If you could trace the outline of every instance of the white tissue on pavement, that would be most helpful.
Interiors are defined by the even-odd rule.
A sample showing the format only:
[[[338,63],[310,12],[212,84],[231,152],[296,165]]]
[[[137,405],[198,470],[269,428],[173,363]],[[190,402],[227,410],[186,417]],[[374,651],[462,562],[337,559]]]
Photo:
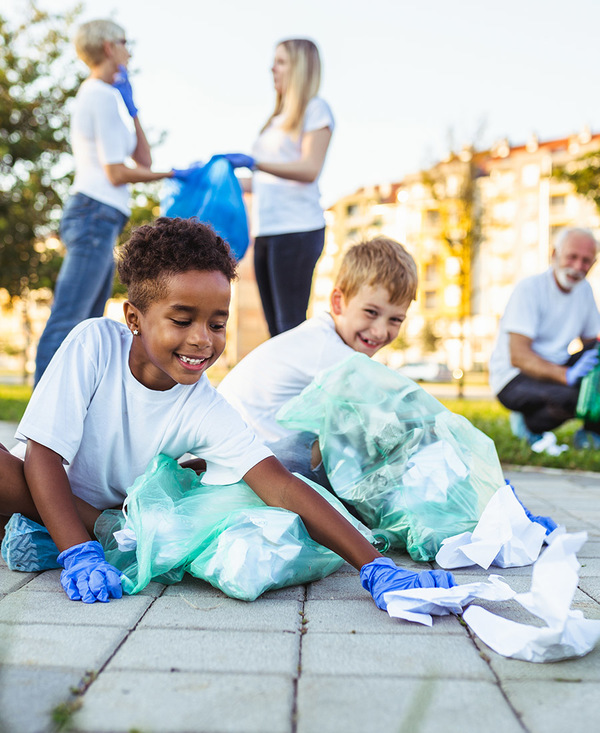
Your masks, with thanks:
[[[531,589],[528,593],[515,594],[514,599],[530,612],[547,623],[546,627],[536,627],[511,621],[498,616],[480,607],[471,606],[463,613],[463,618],[475,634],[492,649],[501,655],[531,662],[550,662],[584,655],[591,651],[600,637],[600,620],[585,619],[581,611],[570,608],[577,585],[580,565],[575,555],[587,538],[587,532],[558,535],[533,566]]]
[[[388,614],[392,617],[420,623],[432,626],[432,615],[444,615],[461,613],[463,608],[476,598],[495,601],[507,600],[514,597],[515,593],[503,579],[496,575],[490,575],[488,581],[477,582],[455,586],[451,588],[417,588],[398,591],[391,591],[384,594]]]
[[[486,570],[491,564],[504,568],[528,565],[534,562],[538,557],[546,536],[544,527],[536,522],[531,522],[510,487],[506,485],[499,488],[489,501],[473,531],[455,535],[444,540],[435,558],[440,568],[449,569],[478,565]]]

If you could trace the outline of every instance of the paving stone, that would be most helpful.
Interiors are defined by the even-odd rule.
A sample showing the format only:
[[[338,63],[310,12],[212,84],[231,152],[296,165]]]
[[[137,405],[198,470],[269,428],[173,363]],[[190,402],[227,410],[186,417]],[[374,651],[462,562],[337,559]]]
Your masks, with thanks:
[[[4,733],[41,733],[45,731],[56,730],[51,722],[52,711],[55,707],[71,698],[70,689],[78,686],[85,670],[32,667],[0,667],[0,730]]]
[[[164,589],[163,597],[176,595],[185,597],[189,599],[216,598],[224,599],[229,598],[223,592],[215,588],[209,584],[199,579],[186,575],[180,583],[168,586]],[[261,596],[261,598],[288,599],[303,600],[305,595],[305,586],[292,586],[276,590],[268,591]]]
[[[306,602],[304,609],[307,633],[329,633],[333,632],[344,633],[388,634],[393,633],[423,633],[423,626],[419,624],[393,619],[385,612],[378,609],[370,598],[358,600],[331,601],[323,600],[317,600]],[[467,631],[455,616],[435,617],[432,627],[428,631],[434,634],[453,634],[466,635]]]
[[[533,663],[504,657],[494,652],[478,638],[475,638],[476,644],[489,658],[491,667],[500,680],[527,680],[600,681],[600,646],[596,646],[591,652],[584,656],[551,663]]]
[[[0,568],[0,593],[5,594],[13,592],[26,585],[36,578],[35,573],[25,573],[9,570],[4,563]]]
[[[126,631],[115,627],[65,626],[29,623],[21,625],[0,623],[0,658],[5,665],[19,665],[23,667],[55,667],[94,670],[100,669],[125,637]],[[43,618],[42,610],[39,617]]]
[[[41,609],[43,609],[43,619],[46,624],[106,626],[117,626],[127,628],[133,628],[152,602],[152,598],[139,596],[126,596],[121,599],[114,599],[107,603],[86,604],[70,600],[64,592],[58,593],[41,591],[36,593],[21,591],[6,596],[0,602],[0,622],[25,624],[39,622]]]
[[[139,670],[225,672],[236,672],[240,670],[250,673],[268,673],[296,675],[298,660],[299,633],[281,632],[277,633],[228,631],[227,633],[211,630],[143,629],[138,629],[119,650],[109,666],[110,670]]]
[[[558,678],[554,681],[524,680],[503,683],[503,688],[510,702],[516,711],[522,718],[524,726],[529,733],[590,733],[598,728],[600,717],[600,698],[597,681],[582,680],[566,682],[561,678],[560,669],[564,663],[555,666]]]
[[[311,600],[315,599],[326,600],[371,599],[371,594],[362,587],[358,573],[356,574],[345,573],[341,574],[332,575],[310,585],[308,588],[307,600]]]
[[[396,633],[392,635],[372,634],[305,634],[302,647],[302,674],[375,676],[382,677],[392,676],[405,677],[438,677],[489,680],[494,678],[487,665],[473,644],[467,639],[453,635],[448,637],[432,634],[410,634]]]
[[[301,621],[300,612],[303,604],[296,600],[267,599],[260,598],[251,603],[225,597],[217,598],[205,598],[196,602],[182,596],[169,596],[155,600],[151,608],[141,621],[140,628],[153,627],[200,629],[216,629],[276,631],[298,631]]]
[[[61,569],[54,569],[35,574],[30,574],[31,576],[30,580],[21,588],[25,591],[36,591],[53,592],[57,594],[65,595],[64,591],[60,582],[60,577]]]
[[[490,682],[473,680],[377,678],[303,675],[298,686],[298,733],[364,733],[368,731],[415,733],[477,733],[490,729],[495,733],[523,733],[523,729],[496,685]]]
[[[133,675],[127,672],[107,671],[86,691],[81,709],[74,718],[74,731],[81,733],[129,733],[134,730],[150,733],[274,733],[290,733],[293,704],[293,679],[289,676],[266,674],[215,674],[180,672],[175,673],[138,671]]]

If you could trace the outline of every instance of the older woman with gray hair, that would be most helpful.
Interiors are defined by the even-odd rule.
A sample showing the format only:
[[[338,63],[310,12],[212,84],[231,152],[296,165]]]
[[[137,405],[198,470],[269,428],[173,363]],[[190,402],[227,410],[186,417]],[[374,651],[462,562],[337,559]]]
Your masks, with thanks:
[[[67,251],[57,282],[51,314],[38,345],[35,381],[39,381],[52,357],[70,330],[82,320],[103,315],[106,300],[111,296],[114,270],[114,246],[129,217],[129,184],[155,181],[169,177],[185,177],[186,171],[155,172],[151,170],[151,151],[139,118],[127,72],[127,65],[130,58],[125,31],[112,20],[92,20],[78,27],[74,40],[77,54],[89,68],[89,76],[81,85],[75,98],[71,122],[71,144],[75,166],[75,177],[70,197],[65,205],[60,227],[60,235]]]

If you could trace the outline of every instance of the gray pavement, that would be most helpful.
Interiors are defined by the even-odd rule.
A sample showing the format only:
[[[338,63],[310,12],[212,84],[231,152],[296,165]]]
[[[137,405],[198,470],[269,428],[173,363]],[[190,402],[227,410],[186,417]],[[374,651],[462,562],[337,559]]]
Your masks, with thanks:
[[[502,658],[472,636],[458,617],[434,619],[433,629],[394,620],[378,610],[360,584],[357,572],[348,566],[320,582],[269,593],[250,604],[231,599],[192,577],[173,587],[153,583],[142,594],[106,604],[86,605],[69,601],[60,587],[57,570],[38,574],[11,573],[0,560],[0,730],[4,733],[39,733],[55,730],[51,715],[62,715],[67,729],[88,733],[172,733],[363,733],[367,731],[401,733],[524,733],[571,733],[596,731],[600,717],[600,646],[584,658],[542,665]],[[506,473],[531,511],[550,515],[573,531],[586,530],[590,536],[579,555],[582,566],[574,604],[589,618],[600,619],[600,475],[550,471],[507,469]],[[521,592],[529,587],[531,567],[501,571],[513,588]],[[488,607],[514,620],[534,622],[518,604],[507,602]],[[471,568],[455,572],[460,583],[487,577],[488,572]],[[418,566],[400,553],[393,558],[403,566]],[[0,429],[0,443],[8,436]]]

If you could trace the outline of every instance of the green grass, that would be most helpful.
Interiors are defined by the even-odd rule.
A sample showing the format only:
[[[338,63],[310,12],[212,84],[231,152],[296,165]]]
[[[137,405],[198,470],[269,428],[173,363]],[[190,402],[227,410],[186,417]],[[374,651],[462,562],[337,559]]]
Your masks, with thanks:
[[[18,422],[22,416],[31,395],[32,389],[30,386],[20,385],[4,385],[0,384],[0,420],[14,422]]]
[[[569,450],[558,456],[533,453],[525,440],[519,440],[513,436],[509,425],[508,410],[494,400],[473,400],[445,399],[440,401],[450,410],[465,417],[494,441],[501,462],[505,464],[538,466],[542,467],[600,471],[600,451],[588,450],[574,450],[573,445],[573,434],[582,425],[580,420],[570,420],[555,431],[558,443],[569,445]]]
[[[535,454],[525,442],[517,439],[512,435],[509,424],[508,411],[495,400],[445,399],[441,402],[450,410],[465,417],[494,441],[501,462],[505,464],[538,466],[543,467],[600,471],[600,451],[586,450],[582,451],[573,449],[573,435],[582,423],[576,420],[571,420],[556,430],[558,443],[566,443],[571,448],[559,456],[554,457],[546,454]],[[0,385],[0,420],[18,422],[23,414],[31,393],[31,387],[19,385]]]

